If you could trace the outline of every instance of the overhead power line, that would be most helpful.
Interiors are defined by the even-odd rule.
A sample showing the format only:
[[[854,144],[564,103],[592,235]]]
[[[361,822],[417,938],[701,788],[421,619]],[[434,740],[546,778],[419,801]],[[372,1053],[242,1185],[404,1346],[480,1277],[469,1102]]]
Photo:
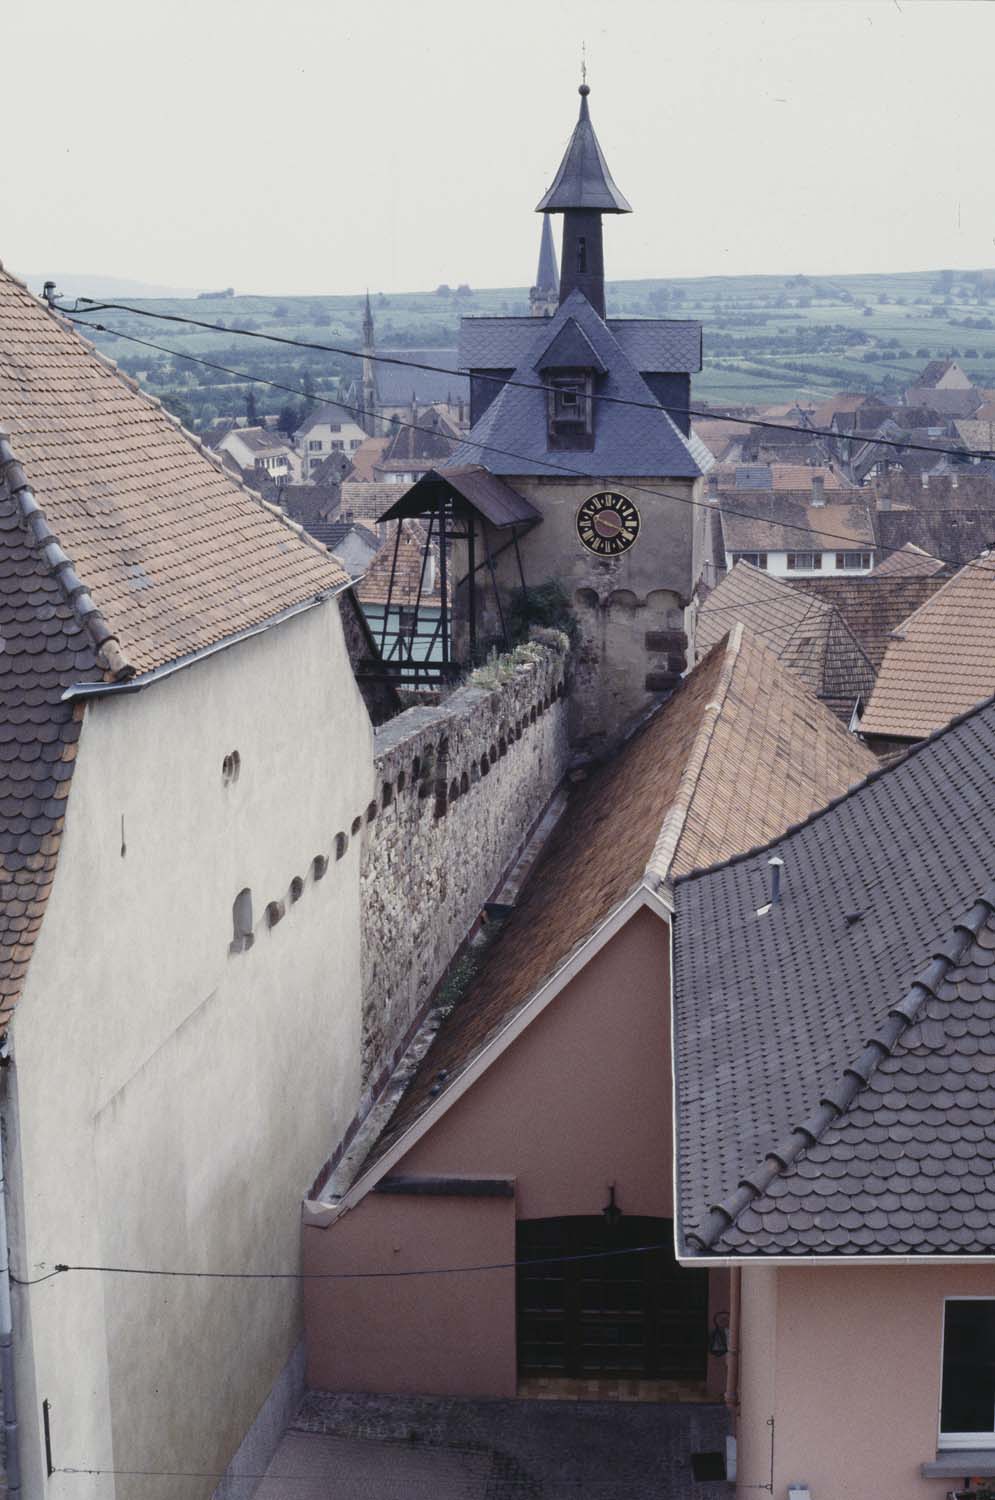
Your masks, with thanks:
[[[856,434],[840,434],[828,429],[776,422],[771,420],[732,416],[706,409],[592,393],[588,399],[598,402],[654,411],[663,410],[672,415],[693,416],[712,420],[719,419],[748,426],[838,439],[844,438],[902,450],[983,460],[995,458],[993,450],[957,449],[869,436],[859,439]],[[328,353],[355,359],[368,358],[374,362],[450,376],[469,373],[421,361],[406,360],[398,357],[303,340],[257,330],[227,327],[224,332],[310,351]],[[81,311],[94,313],[111,310],[190,326],[217,333],[217,325],[181,315],[150,311],[129,305],[76,297],[76,308],[69,309],[50,303],[54,310],[70,317]],[[484,374],[476,377],[500,385],[547,393],[554,392],[556,388],[543,384]],[[121,337],[128,335],[103,327],[102,331]],[[86,308],[80,308],[78,303],[87,303]]]
[[[20,1286],[33,1286],[70,1272],[79,1272],[178,1279],[261,1281],[338,1281],[373,1280],[477,1273],[608,1259],[626,1255],[640,1255],[673,1249],[672,1243],[660,1242],[624,1248],[492,1263],[371,1271],[327,1272],[237,1272],[134,1267],[125,1266],[56,1264],[51,1271],[32,1279],[21,1279],[11,1273],[11,1281]]]
[[[370,411],[366,408],[260,376],[247,373],[197,355],[172,350],[149,340],[98,324],[59,310],[68,321],[80,327],[111,334],[132,343],[230,375],[245,383],[262,385],[304,399],[332,405],[355,416],[377,416],[397,427],[439,436],[437,429],[394,416]],[[530,456],[467,436],[458,438],[461,444],[524,462],[540,464],[549,470],[587,479],[592,477],[580,468],[535,455]],[[627,480],[625,488],[656,498],[668,499],[716,514],[721,510],[717,503]],[[783,530],[795,530],[811,538],[811,528],[803,524],[780,520],[774,522],[771,517],[733,507],[722,502],[721,514],[779,526]],[[851,536],[820,530],[819,535],[828,540],[845,544],[841,550],[859,551],[868,550],[887,553],[901,551],[903,545],[881,546],[873,542],[860,544]],[[956,569],[974,564],[933,554],[936,559]],[[843,498],[852,492],[840,491]]]

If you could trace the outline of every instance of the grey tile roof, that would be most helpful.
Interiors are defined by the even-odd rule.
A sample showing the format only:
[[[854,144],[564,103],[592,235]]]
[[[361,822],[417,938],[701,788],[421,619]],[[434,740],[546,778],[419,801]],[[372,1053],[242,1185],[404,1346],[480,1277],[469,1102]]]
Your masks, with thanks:
[[[452,348],[399,349],[380,349],[377,354],[406,362],[402,364],[377,363],[378,396],[381,404],[387,406],[403,405],[410,402],[413,393],[417,402],[425,405],[450,399],[469,401],[469,382],[467,376],[458,372],[463,362]],[[440,368],[426,370],[412,367],[420,363]]]
[[[995,977],[992,971],[995,851],[995,701],[989,700],[786,835],[775,846],[785,862],[781,902],[763,917],[756,914],[769,899],[769,847],[679,882],[676,888],[674,993],[679,1237],[688,1253],[768,1254],[971,1253],[995,1248],[992,1116],[995,1106]]]
[[[693,320],[609,318],[606,324],[628,359],[640,373],[696,373],[702,368],[702,324]],[[461,319],[458,357],[461,368],[485,370],[514,369],[524,358],[536,332],[536,319],[521,317],[480,317]]]
[[[482,464],[496,474],[554,474],[572,468],[585,475],[695,477],[707,471],[714,460],[697,437],[685,438],[666,412],[657,407],[653,395],[607,325],[580,292],[574,290],[551,320],[531,319],[531,334],[512,377],[518,383],[504,386],[471,432],[472,443],[460,444],[451,461],[453,465]],[[542,350],[571,319],[575,320],[608,372],[598,383],[596,394],[633,402],[633,406],[604,400],[595,407],[595,449],[587,451],[548,450],[546,394],[537,380],[534,366]]]
[[[633,210],[614,182],[590,120],[588,101],[589,86],[584,82],[579,89],[581,97],[579,117],[552,185],[537,206],[537,212],[561,212],[571,209],[589,209],[613,213],[629,213]]]

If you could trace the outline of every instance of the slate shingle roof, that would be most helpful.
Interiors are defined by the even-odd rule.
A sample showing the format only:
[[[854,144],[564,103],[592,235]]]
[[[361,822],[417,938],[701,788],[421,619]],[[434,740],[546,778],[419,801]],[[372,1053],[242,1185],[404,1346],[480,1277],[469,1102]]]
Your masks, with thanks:
[[[895,628],[879,670],[877,680],[861,722],[862,733],[889,738],[922,739],[995,691],[995,557],[985,556],[969,564],[940,586],[924,604]]]
[[[769,846],[677,883],[674,954],[677,1198],[680,1242],[688,1254],[887,1254],[962,1253],[995,1247],[995,1185],[991,1123],[995,1100],[995,989],[992,965],[995,854],[995,703],[990,700],[777,841],[776,852],[785,860],[781,903],[760,917],[770,891]]]
[[[630,318],[607,318],[607,326],[629,361],[641,373],[694,373],[700,371],[702,363],[702,326],[698,321]],[[463,368],[486,370],[514,369],[525,359],[536,332],[535,320],[522,317],[490,317],[476,316],[461,319],[459,341],[459,363]]]
[[[504,385],[470,433],[474,442],[459,445],[451,460],[453,465],[481,464],[497,475],[555,474],[572,468],[585,475],[698,477],[712,466],[712,456],[697,437],[686,438],[661,407],[615,337],[582,293],[574,290],[551,319],[532,319],[528,343],[514,371],[515,384]],[[596,394],[635,404],[618,404],[612,400],[596,402],[593,450],[554,450],[548,448],[547,396],[536,373],[542,352],[573,318],[608,372],[597,381]]]
[[[83,708],[60,701],[68,681],[101,680],[103,673],[97,662],[96,647],[24,521],[21,509],[4,479],[0,487],[0,753],[0,1031],[4,1030],[21,988],[54,875]]]
[[[890,644],[893,632],[943,585],[943,579],[926,576],[880,575],[874,573],[858,577],[796,578],[789,580],[789,586],[803,595],[834,607],[846,623],[876,674]]]
[[[540,987],[648,875],[654,885],[769,836],[846,789],[875,765],[874,759],[743,626],[736,626],[611,761],[572,791],[570,803],[502,931],[488,951],[483,968],[443,1024],[393,1116],[363,1167],[371,1166],[429,1106],[440,1070],[448,1072],[447,1088]]]
[[[451,398],[455,401],[469,401],[469,383],[467,375],[459,373],[461,363],[456,350],[448,348],[379,349],[377,355],[404,363],[378,363],[377,368],[377,388],[380,405],[390,407],[407,405],[413,398],[420,406],[446,402]],[[418,363],[438,367],[433,369],[414,368]]]
[[[798,675],[814,695],[820,699],[847,723],[858,698],[866,700],[874,684],[874,669],[863,647],[833,604],[804,593],[748,564],[739,561],[708,595],[698,614],[696,650],[700,658],[739,620],[774,652],[782,666]]]
[[[589,86],[584,82],[579,89],[581,100],[578,120],[552,184],[537,206],[537,212],[561,212],[571,209],[589,209],[612,213],[630,213],[631,207],[614,182],[593,128],[588,105]]]
[[[948,498],[939,492],[933,499],[935,486],[931,483],[929,491],[923,493],[924,509],[909,508],[876,512],[874,520],[881,550],[891,553],[910,541],[952,567],[964,565],[995,542],[995,486],[991,486],[991,498],[976,507],[952,506]]]

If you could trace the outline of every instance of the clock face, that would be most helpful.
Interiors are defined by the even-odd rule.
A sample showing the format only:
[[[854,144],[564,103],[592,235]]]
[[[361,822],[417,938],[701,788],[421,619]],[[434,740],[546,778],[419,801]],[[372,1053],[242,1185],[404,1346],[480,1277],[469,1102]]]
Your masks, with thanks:
[[[607,491],[593,495],[582,504],[577,512],[576,523],[579,539],[588,550],[600,557],[614,557],[628,550],[636,540],[640,527],[640,517],[636,506],[627,498],[619,493]]]

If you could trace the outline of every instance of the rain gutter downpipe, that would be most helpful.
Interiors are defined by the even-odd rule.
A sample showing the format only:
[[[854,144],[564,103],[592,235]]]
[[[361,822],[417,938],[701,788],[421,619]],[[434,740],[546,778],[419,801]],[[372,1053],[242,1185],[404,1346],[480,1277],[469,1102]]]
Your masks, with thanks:
[[[4,1135],[0,1131],[0,1257],[2,1261],[0,1268],[0,1380],[2,1384],[4,1430],[5,1434],[7,1494],[10,1500],[19,1500],[21,1489],[19,1454],[19,1438],[15,1386],[13,1330],[9,1250],[7,1222],[7,1186]]]
[[[741,1308],[741,1267],[733,1266],[730,1273],[730,1311],[728,1341],[726,1357],[726,1380],[724,1400],[726,1406],[735,1416],[739,1403],[739,1363]]]

